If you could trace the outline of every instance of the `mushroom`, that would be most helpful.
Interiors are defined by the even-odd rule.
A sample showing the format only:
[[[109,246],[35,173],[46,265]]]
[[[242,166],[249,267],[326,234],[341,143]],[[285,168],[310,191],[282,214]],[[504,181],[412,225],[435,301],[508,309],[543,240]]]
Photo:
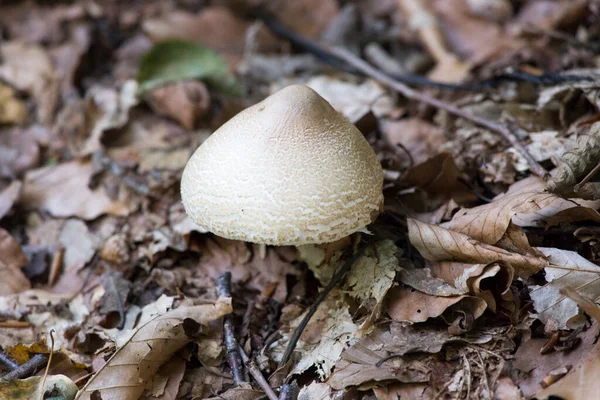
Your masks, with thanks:
[[[298,245],[334,242],[359,230],[374,221],[383,206],[383,172],[375,153],[358,129],[340,114],[315,91],[305,85],[291,85],[279,91],[257,104],[242,111],[219,128],[192,155],[183,172],[181,183],[181,195],[186,212],[196,224],[221,237],[263,244],[280,245]]]

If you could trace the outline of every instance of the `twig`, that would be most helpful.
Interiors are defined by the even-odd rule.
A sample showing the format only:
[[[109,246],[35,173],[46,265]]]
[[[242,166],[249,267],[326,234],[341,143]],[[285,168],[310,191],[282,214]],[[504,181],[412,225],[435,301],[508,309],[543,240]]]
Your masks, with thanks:
[[[35,373],[46,364],[47,360],[47,356],[44,354],[37,354],[28,361],[12,371],[4,375],[1,379],[11,380],[14,379],[19,379],[27,377]]]
[[[579,183],[575,185],[574,190],[576,192],[580,191],[581,186],[589,182],[600,170],[600,163],[598,163]]]
[[[41,387],[40,396],[39,400],[44,400],[45,393],[44,389],[48,374],[50,366],[52,361],[55,343],[54,336],[53,337],[54,331],[54,329],[51,329],[49,333],[51,341],[51,347],[49,356],[48,361],[46,366],[41,384]]]
[[[19,364],[6,354],[2,351],[0,349],[0,364],[1,364],[8,369],[12,371],[20,366],[20,364]]]
[[[298,396],[299,389],[297,385],[294,383],[292,384],[284,384],[281,389],[280,393],[279,400],[297,400]]]
[[[249,358],[243,349],[239,346],[239,353],[241,357],[249,372],[263,390],[267,396],[271,400],[278,400],[278,397],[274,391],[271,387],[269,383],[264,377],[260,369],[254,360]]]
[[[224,328],[224,339],[227,357],[228,362],[232,371],[235,384],[237,385],[245,381],[242,367],[243,365],[239,350],[239,345],[235,336],[235,331],[233,321],[232,314],[228,314],[224,316],[223,330]],[[231,297],[231,272],[224,272],[217,278],[216,282],[217,292],[220,297]]]
[[[397,91],[409,99],[420,101],[429,105],[443,110],[500,134],[527,160],[533,173],[538,176],[546,178],[547,172],[532,156],[518,139],[506,126],[496,123],[470,113],[455,106],[439,100],[414,90],[406,85],[392,78],[373,67],[347,50],[339,47],[327,48],[333,54],[341,59],[364,74]]]
[[[336,272],[327,285],[319,294],[294,332],[291,337],[281,360],[278,366],[280,368],[285,365],[290,358],[303,331],[314,314],[317,310],[321,302],[323,302],[331,290],[336,286],[343,281],[344,277],[351,268],[355,261],[361,256],[364,251],[364,247],[360,247]]]

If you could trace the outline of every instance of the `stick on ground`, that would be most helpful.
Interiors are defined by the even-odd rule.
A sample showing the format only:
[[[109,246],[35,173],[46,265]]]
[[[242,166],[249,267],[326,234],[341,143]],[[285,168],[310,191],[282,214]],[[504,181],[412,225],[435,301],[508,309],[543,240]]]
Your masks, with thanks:
[[[505,126],[470,113],[455,106],[419,92],[400,82],[390,77],[372,66],[349,51],[339,47],[327,47],[327,50],[361,72],[388,87],[400,93],[409,99],[419,101],[429,105],[448,112],[499,134],[518,151],[528,162],[531,170],[534,174],[545,179],[548,173],[533,157],[515,135]]]
[[[235,332],[232,315],[230,314],[224,316],[224,339],[228,363],[229,363],[236,386],[245,381],[243,371],[243,365],[239,349],[239,345],[235,336]],[[231,297],[231,272],[224,272],[216,279],[216,284],[218,295],[222,297]]]

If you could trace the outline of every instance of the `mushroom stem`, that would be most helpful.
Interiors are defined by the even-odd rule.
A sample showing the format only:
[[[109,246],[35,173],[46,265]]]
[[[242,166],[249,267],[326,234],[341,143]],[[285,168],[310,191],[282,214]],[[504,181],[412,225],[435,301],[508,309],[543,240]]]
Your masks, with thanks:
[[[339,267],[327,285],[318,295],[314,302],[311,306],[290,338],[288,344],[281,360],[279,363],[279,368],[283,367],[289,360],[303,331],[314,314],[317,310],[320,304],[324,301],[331,290],[343,281],[346,275],[357,260],[364,252],[365,248],[364,246],[360,246],[351,257],[347,259],[341,267]]]

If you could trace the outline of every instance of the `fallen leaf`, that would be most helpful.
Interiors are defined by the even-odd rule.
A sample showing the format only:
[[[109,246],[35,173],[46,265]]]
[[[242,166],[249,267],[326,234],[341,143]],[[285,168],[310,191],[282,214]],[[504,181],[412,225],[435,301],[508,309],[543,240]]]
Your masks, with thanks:
[[[547,332],[566,328],[568,320],[580,313],[577,303],[561,293],[561,289],[568,287],[576,291],[583,296],[596,300],[600,297],[600,267],[575,252],[553,248],[538,248],[548,259],[550,266],[545,267],[545,278],[548,283],[542,286],[532,286],[530,295],[539,319],[546,324]]]
[[[456,213],[452,220],[442,225],[443,227],[466,235],[481,242],[492,245],[496,244],[506,232],[513,218],[518,226],[543,226],[544,222],[560,211],[577,206],[572,202],[561,198],[553,194],[532,192],[528,192],[510,196],[506,196],[487,204],[469,209],[463,209]]]
[[[50,124],[54,116],[59,94],[59,82],[52,61],[44,48],[36,44],[28,44],[16,42],[4,42],[0,47],[0,54],[4,62],[0,67],[0,78],[17,88],[33,96],[37,102],[37,112],[39,123]]]
[[[347,306],[334,305],[335,302],[328,301],[320,305],[321,312],[318,311],[311,319],[305,330],[310,332],[310,328],[320,325],[322,329],[318,333],[313,331],[313,335],[317,334],[320,339],[314,344],[299,343],[296,348],[297,351],[301,349],[301,358],[296,365],[292,373],[297,374],[304,372],[311,368],[316,368],[316,372],[321,378],[325,378],[329,376],[335,364],[339,358],[343,350],[355,343],[359,339],[356,337],[358,330],[358,326],[353,322]],[[296,326],[305,314],[303,314],[290,326]],[[318,320],[324,317],[324,321]]]
[[[383,87],[373,80],[367,80],[359,84],[340,80],[329,76],[321,75],[316,75],[306,82],[306,85],[312,88],[324,98],[339,112],[355,124],[358,121],[371,111],[378,117],[389,114],[394,108],[394,100],[386,91]]]
[[[0,136],[0,176],[13,179],[20,176],[29,169],[36,166],[40,160],[40,154],[38,134],[43,128],[35,125],[25,129],[17,128],[12,129],[8,132],[3,132]]]
[[[93,172],[92,163],[88,161],[71,161],[57,165],[33,170],[27,172],[23,185],[23,192],[19,203],[27,207],[42,209],[57,217],[67,217],[76,216],[83,219],[90,220],[104,214],[124,216],[130,212],[129,207],[124,201],[110,199],[103,188],[99,187],[93,190],[89,189],[88,184]]]
[[[524,343],[519,347],[514,355],[513,367],[517,372],[515,381],[525,397],[530,398],[537,395],[540,391],[550,394],[553,393],[542,389],[541,382],[552,370],[569,365],[573,366],[571,374],[561,380],[561,381],[567,378],[571,375],[577,376],[577,372],[587,360],[594,359],[598,359],[598,348],[596,344],[598,333],[598,325],[597,323],[578,336],[580,340],[579,344],[574,348],[569,351],[554,351],[543,355],[541,350],[547,345],[548,339],[544,338],[537,338],[531,339]],[[586,379],[578,382],[578,385],[586,385],[590,381]],[[570,387],[574,394],[579,389],[576,387]],[[577,396],[570,399],[585,399],[587,397],[579,397]],[[564,399],[569,399],[567,395]],[[537,397],[541,399],[544,397]]]
[[[549,264],[542,258],[514,253],[475,240],[466,235],[437,226],[428,224],[409,218],[408,220],[409,240],[419,251],[424,258],[431,261],[457,261],[476,264],[487,264],[499,261],[505,262],[513,267],[518,276],[525,277],[537,272]]]
[[[0,124],[19,124],[25,121],[27,117],[27,112],[25,106],[22,101],[16,98],[16,94],[13,89],[6,85],[0,83]]]
[[[131,80],[126,82],[117,90],[111,88],[99,86],[92,87],[87,91],[85,100],[86,106],[85,112],[87,119],[86,124],[91,127],[88,136],[77,153],[80,156],[84,156],[89,155],[103,148],[101,141],[104,132],[125,126],[129,119],[129,115],[131,108],[138,104],[137,92],[138,86],[135,81]]]
[[[215,6],[204,8],[198,15],[180,11],[175,11],[161,17],[146,19],[142,26],[144,32],[155,42],[170,40],[182,40],[204,45],[218,52],[226,59],[229,66],[229,70],[233,71],[241,60],[246,46],[246,37],[252,23],[239,17],[226,7]],[[256,50],[271,48],[276,45],[277,41],[265,28],[259,29],[254,38],[254,45],[258,46]]]
[[[420,164],[437,155],[442,147],[448,140],[443,129],[424,120],[419,118],[407,118],[395,121],[389,120],[381,120],[380,125],[381,131],[389,145],[396,148],[400,144],[410,155],[415,164]],[[400,148],[398,151],[403,152]]]
[[[14,180],[5,188],[0,192],[0,220],[9,213],[13,206],[19,198],[21,192],[22,184],[19,180]]]
[[[230,301],[221,298],[215,304],[211,304],[179,308],[157,317],[142,325],[128,341],[114,353],[104,366],[94,375],[90,379],[78,394],[77,399],[95,399],[97,395],[106,398],[138,398],[143,392],[147,383],[152,379],[162,364],[166,361],[178,350],[189,342],[190,338],[186,332],[185,327],[189,320],[201,325],[205,325],[232,311]],[[138,365],[140,368],[128,368],[132,365]]]
[[[537,0],[527,3],[518,13],[516,21],[523,26],[534,26],[539,29],[547,31],[554,29],[566,28],[584,16],[588,6],[588,0],[561,0],[557,1],[551,0]]]
[[[192,80],[184,80],[155,88],[146,95],[146,99],[152,108],[157,114],[172,118],[188,130],[192,130],[198,121],[208,113],[210,108],[211,100],[209,92],[205,85],[201,82]]]
[[[236,94],[240,92],[239,83],[229,76],[226,62],[214,51],[206,47],[188,42],[172,40],[158,43],[142,58],[139,71],[136,78],[139,84],[141,93],[166,84],[189,79],[197,79],[202,80],[216,89],[227,93]]]
[[[151,382],[152,388],[144,393],[140,400],[176,400],[180,388],[180,384],[183,378],[186,368],[186,359],[177,354],[160,367],[155,377]]]
[[[487,304],[487,306],[491,311],[496,312],[497,303],[502,300],[502,296],[508,293],[514,277],[514,272],[511,266],[500,262],[488,264],[467,264],[448,262],[441,262],[430,265],[434,276],[442,279],[465,293],[482,298]]]
[[[312,38],[317,38],[320,33],[329,26],[332,20],[334,20],[339,12],[337,2],[333,0],[299,0],[291,2],[284,0],[274,0],[269,3],[270,9],[283,24],[302,35]]]
[[[21,400],[26,400],[46,398],[54,400],[70,400],[74,399],[77,392],[77,386],[67,377],[63,375],[50,375],[46,377],[35,376],[25,379],[17,379],[9,381],[4,380],[0,380],[0,398],[4,399]],[[52,393],[52,397],[46,397],[45,393]]]
[[[419,383],[400,383],[384,386],[386,387],[377,387],[373,388],[377,400],[433,400],[435,394],[432,388],[427,385],[429,384]]]
[[[22,292],[30,288],[30,283],[21,270],[27,263],[27,259],[23,253],[20,244],[5,230],[0,227],[0,253],[2,256],[0,259],[0,271],[2,274],[2,278],[0,281],[0,296],[8,295]]]
[[[432,296],[412,289],[399,287],[391,289],[387,297],[387,311],[389,316],[396,322],[423,322],[429,319],[438,317],[445,313],[452,314],[455,310],[460,313],[464,314],[468,314],[468,318],[476,319],[480,317],[487,308],[486,302],[482,299],[476,297],[460,295],[461,296],[444,297]]]

